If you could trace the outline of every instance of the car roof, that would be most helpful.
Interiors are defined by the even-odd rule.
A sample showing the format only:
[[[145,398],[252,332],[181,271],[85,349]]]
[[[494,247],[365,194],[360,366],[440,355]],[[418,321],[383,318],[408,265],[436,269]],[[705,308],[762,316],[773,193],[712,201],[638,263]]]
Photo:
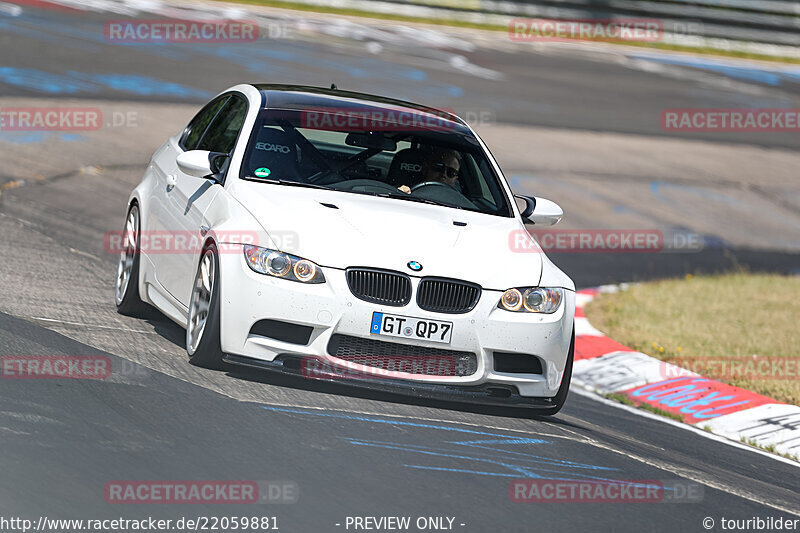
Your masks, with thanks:
[[[465,122],[456,115],[439,109],[401,100],[363,93],[346,91],[338,89],[297,85],[261,84],[252,84],[263,95],[263,108],[301,110],[312,108],[320,111],[327,110],[334,112],[344,110],[350,112],[367,113],[387,110],[421,116],[436,116],[439,124],[449,130],[471,136],[471,132]]]

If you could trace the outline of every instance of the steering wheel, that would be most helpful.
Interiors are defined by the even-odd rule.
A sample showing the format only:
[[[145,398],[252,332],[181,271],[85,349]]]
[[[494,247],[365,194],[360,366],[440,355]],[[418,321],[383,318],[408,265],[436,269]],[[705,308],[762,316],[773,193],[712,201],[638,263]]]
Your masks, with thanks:
[[[453,187],[445,183],[437,181],[427,181],[415,185],[410,188],[411,192],[415,192],[421,188],[427,186],[441,186],[448,187],[451,189],[455,190]]]

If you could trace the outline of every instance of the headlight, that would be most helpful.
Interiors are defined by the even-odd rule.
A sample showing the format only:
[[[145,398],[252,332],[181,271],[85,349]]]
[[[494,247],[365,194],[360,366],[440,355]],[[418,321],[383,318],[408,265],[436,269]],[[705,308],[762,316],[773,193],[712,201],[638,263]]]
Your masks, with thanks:
[[[256,272],[284,279],[306,283],[324,283],[325,279],[321,269],[314,263],[305,259],[281,252],[250,245],[244,245],[243,249],[246,262],[251,269]]]
[[[557,311],[563,298],[563,289],[559,288],[551,288],[533,287],[531,288],[513,288],[504,292],[498,304],[499,308],[514,312],[525,312],[551,314]]]
[[[522,307],[523,303],[522,299],[522,295],[520,291],[516,289],[510,289],[505,291],[501,299],[501,306],[505,309],[511,311],[518,311]]]

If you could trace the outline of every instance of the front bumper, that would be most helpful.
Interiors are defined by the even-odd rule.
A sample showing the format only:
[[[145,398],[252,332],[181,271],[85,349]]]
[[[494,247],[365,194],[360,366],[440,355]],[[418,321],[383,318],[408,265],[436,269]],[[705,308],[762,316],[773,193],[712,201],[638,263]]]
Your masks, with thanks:
[[[414,299],[404,307],[385,306],[362,301],[351,293],[343,270],[323,267],[326,283],[307,285],[255,273],[245,264],[240,247],[232,247],[231,251],[220,256],[221,322],[221,347],[231,362],[265,368],[284,369],[283,361],[297,357],[312,357],[352,371],[341,375],[352,381],[354,373],[371,369],[330,356],[327,346],[335,334],[407,345],[474,353],[477,357],[477,370],[468,376],[437,376],[399,372],[391,374],[394,379],[367,379],[360,385],[375,388],[403,389],[421,396],[432,394],[438,398],[488,392],[488,397],[508,397],[505,393],[494,394],[499,388],[527,398],[548,398],[555,395],[561,382],[572,335],[574,315],[574,292],[565,289],[564,302],[555,314],[512,313],[496,307],[502,292],[484,289],[476,308],[465,314],[445,314],[426,311],[418,307]],[[453,322],[451,342],[447,344],[418,340],[370,335],[370,327],[374,311],[418,318]],[[266,319],[313,327],[308,344],[297,344],[250,333],[254,323]],[[517,353],[537,357],[541,363],[542,374],[498,372],[494,370],[494,352]],[[412,291],[415,296],[419,278],[412,278]]]

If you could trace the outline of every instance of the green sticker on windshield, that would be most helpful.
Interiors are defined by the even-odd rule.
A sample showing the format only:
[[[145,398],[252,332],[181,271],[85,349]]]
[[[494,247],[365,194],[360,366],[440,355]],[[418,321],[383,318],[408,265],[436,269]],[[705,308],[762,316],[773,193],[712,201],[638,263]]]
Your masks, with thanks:
[[[263,178],[264,177],[268,177],[271,173],[270,169],[264,167],[260,167],[262,168],[259,168],[254,171],[254,175],[257,177]]]

